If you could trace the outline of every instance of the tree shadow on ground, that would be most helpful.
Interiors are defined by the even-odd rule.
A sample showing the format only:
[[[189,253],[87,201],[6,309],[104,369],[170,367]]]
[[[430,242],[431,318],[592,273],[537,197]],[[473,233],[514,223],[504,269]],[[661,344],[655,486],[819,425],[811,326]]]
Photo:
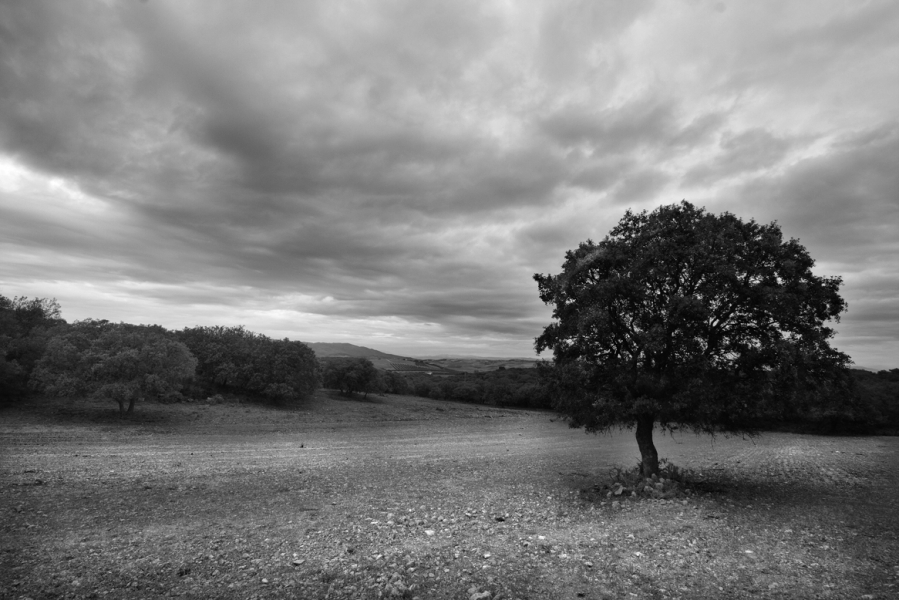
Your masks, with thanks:
[[[720,503],[738,507],[742,505],[764,505],[777,513],[818,514],[841,520],[861,526],[869,526],[879,530],[884,527],[899,528],[899,514],[895,510],[895,496],[893,491],[873,481],[869,484],[835,485],[830,482],[810,480],[798,480],[791,482],[765,481],[742,479],[735,475],[722,474],[691,483],[691,487],[700,495]]]
[[[11,418],[31,420],[41,424],[66,425],[113,425],[120,424],[124,426],[161,425],[170,425],[186,419],[186,415],[168,413],[163,406],[151,401],[137,402],[133,413],[121,413],[117,405],[112,402],[107,403],[71,398],[52,398],[40,397],[23,399],[4,408],[0,413]]]
[[[384,397],[373,393],[369,393],[365,395],[358,393],[345,394],[337,390],[327,390],[325,393],[329,399],[344,401],[365,403],[372,404],[384,404]]]
[[[791,481],[759,479],[725,471],[698,476],[694,473],[686,474],[676,495],[664,501],[676,502],[711,502],[727,512],[745,513],[749,508],[763,506],[772,511],[769,515],[818,514],[852,523],[857,526],[878,529],[885,527],[899,530],[899,512],[895,512],[895,485],[888,481],[869,480],[865,482],[840,485],[828,480],[799,478]],[[593,479],[584,474],[569,473],[567,485],[573,491],[577,490],[580,500],[593,504],[616,502],[623,504],[659,501],[642,495],[632,499],[629,492],[615,496],[614,476]]]

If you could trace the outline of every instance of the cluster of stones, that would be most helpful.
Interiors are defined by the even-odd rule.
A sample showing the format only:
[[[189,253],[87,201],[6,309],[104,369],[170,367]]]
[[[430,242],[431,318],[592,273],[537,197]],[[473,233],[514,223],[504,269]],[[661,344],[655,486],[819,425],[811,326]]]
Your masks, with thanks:
[[[403,598],[409,592],[414,592],[415,588],[414,584],[409,586],[398,572],[395,572],[390,575],[384,575],[378,578],[377,582],[379,587],[379,598]]]
[[[639,496],[657,499],[672,499],[684,495],[685,491],[680,483],[672,479],[661,478],[654,474],[650,477],[646,478],[641,478],[634,483],[626,485],[620,482],[613,483],[606,495],[607,498],[626,496],[635,497]]]

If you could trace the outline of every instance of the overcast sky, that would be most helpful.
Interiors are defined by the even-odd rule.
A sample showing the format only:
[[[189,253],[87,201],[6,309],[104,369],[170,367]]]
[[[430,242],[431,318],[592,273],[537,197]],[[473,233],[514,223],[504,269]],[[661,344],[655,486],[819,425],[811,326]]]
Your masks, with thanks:
[[[643,210],[686,199],[711,211],[780,224],[786,236],[800,239],[817,261],[816,274],[844,277],[843,294],[849,305],[833,344],[864,367],[899,367],[899,4],[894,1],[487,1],[327,1],[317,2],[61,1],[5,0],[0,12],[0,294],[58,298],[68,321],[90,317],[167,326],[238,325],[279,338],[354,343],[405,355],[462,354],[533,357],[533,340],[551,320],[531,276],[560,271],[565,252],[587,238],[602,239],[628,208]]]

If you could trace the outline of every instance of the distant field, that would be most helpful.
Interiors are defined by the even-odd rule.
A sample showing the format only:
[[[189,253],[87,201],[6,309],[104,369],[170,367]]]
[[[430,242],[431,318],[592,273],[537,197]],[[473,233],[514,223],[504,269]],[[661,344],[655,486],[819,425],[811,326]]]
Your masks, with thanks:
[[[426,360],[371,357],[369,358],[376,367],[383,370],[402,372],[428,372],[437,374],[466,373],[493,371],[503,368],[536,368],[537,361],[521,359],[485,359],[475,358],[453,359],[430,359]]]
[[[537,364],[537,360],[511,359],[472,359],[465,358],[461,359],[449,359],[429,360],[428,363],[448,369],[463,372],[476,372],[491,371],[503,368],[535,368]]]
[[[325,343],[305,342],[321,358],[365,358],[371,361],[376,368],[387,371],[414,373],[426,372],[447,374],[458,373],[471,373],[497,370],[501,368],[534,368],[538,360],[518,359],[462,358],[419,359],[389,354],[362,346],[345,343]]]
[[[899,437],[854,438],[769,434],[753,440],[682,436],[658,438],[659,454],[695,471],[693,495],[682,501],[625,500],[619,508],[590,491],[614,465],[635,465],[638,453],[631,432],[597,437],[569,429],[551,413],[511,410],[394,396],[359,402],[321,393],[304,409],[287,411],[243,404],[142,404],[133,419],[120,421],[110,405],[78,402],[7,409],[0,413],[0,598],[390,598],[453,599],[488,593],[490,600],[537,598],[895,598],[899,580]]]
[[[429,373],[438,372],[444,372],[445,370],[443,366],[438,365],[423,361],[411,360],[391,360],[387,362],[385,367],[379,367],[387,370],[401,372],[425,372]]]

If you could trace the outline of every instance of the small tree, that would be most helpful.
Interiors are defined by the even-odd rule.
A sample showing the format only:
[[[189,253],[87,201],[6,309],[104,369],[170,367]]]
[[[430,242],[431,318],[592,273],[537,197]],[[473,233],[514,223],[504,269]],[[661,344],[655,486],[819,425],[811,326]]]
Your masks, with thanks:
[[[133,411],[136,400],[147,395],[159,395],[178,390],[183,382],[193,375],[197,362],[185,345],[170,338],[161,327],[147,327],[88,320],[76,323],[65,332],[51,339],[32,376],[32,384],[46,393],[59,396],[87,395],[117,401],[121,413]]]
[[[686,202],[636,214],[629,211],[600,244],[589,240],[568,253],[559,275],[535,275],[541,299],[554,307],[554,320],[536,340],[536,351],[553,350],[559,409],[567,414],[573,427],[584,426],[588,432],[635,426],[644,477],[658,472],[658,456],[651,437],[655,424],[667,431],[683,425],[698,431],[751,431],[758,418],[776,419],[804,413],[826,398],[832,401],[846,381],[849,358],[828,345],[834,331],[824,325],[847,307],[838,292],[842,279],[815,276],[811,270],[815,263],[798,240],[784,241],[779,226],[744,222],[730,213],[715,215]]]

